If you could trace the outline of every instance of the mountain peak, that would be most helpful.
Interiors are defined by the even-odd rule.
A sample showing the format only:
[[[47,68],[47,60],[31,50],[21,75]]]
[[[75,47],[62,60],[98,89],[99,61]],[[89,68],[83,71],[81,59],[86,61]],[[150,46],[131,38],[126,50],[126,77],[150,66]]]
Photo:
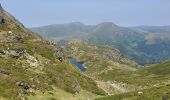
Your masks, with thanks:
[[[112,22],[104,22],[97,25],[100,26],[107,26],[114,27],[118,27],[118,25],[117,25]]]

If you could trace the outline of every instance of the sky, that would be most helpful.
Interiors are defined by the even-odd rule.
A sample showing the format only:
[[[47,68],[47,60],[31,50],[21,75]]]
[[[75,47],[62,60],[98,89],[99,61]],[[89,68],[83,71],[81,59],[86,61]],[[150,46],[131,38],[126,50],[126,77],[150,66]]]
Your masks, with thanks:
[[[170,25],[170,0],[0,0],[0,2],[4,8],[14,16],[20,21],[27,27],[35,27],[53,24],[58,24],[74,22],[81,22],[83,23],[92,25],[93,24],[97,24],[103,22],[112,22],[119,25],[124,26],[150,25],[156,26],[169,25]]]

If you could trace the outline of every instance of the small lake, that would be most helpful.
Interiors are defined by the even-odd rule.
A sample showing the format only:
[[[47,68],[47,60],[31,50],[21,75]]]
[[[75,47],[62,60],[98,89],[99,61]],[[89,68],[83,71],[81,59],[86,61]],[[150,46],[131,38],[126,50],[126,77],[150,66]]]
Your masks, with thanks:
[[[74,58],[73,58],[70,60],[72,64],[76,66],[81,72],[85,72],[86,70],[86,66],[84,65],[82,65],[84,64],[79,62]]]

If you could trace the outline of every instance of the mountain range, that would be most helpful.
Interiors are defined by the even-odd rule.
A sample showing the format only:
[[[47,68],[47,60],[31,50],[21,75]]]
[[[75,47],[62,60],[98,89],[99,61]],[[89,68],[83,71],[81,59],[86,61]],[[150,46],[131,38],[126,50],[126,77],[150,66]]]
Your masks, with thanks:
[[[63,24],[59,24],[46,26],[34,28],[31,28],[31,30],[38,33],[48,40],[51,40],[57,43],[57,42],[61,42],[73,39],[78,39],[87,41],[87,42],[99,45],[108,45],[114,48],[116,48],[125,55],[129,57],[131,59],[139,63],[140,64],[153,63],[160,62],[165,60],[170,59],[170,51],[169,53],[170,47],[170,33],[169,26],[156,26],[158,27],[151,26],[131,27],[122,27],[115,24],[111,22],[106,22],[95,25],[86,25],[82,23],[78,22],[74,22],[74,23]]]

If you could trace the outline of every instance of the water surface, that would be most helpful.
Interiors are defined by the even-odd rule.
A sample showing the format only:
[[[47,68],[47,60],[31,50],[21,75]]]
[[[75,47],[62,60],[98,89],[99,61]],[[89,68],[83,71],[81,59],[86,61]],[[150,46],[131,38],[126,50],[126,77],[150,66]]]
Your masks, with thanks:
[[[86,70],[86,66],[84,65],[82,65],[84,64],[79,62],[74,58],[72,58],[71,61],[71,63],[77,67],[81,72],[85,72]]]

